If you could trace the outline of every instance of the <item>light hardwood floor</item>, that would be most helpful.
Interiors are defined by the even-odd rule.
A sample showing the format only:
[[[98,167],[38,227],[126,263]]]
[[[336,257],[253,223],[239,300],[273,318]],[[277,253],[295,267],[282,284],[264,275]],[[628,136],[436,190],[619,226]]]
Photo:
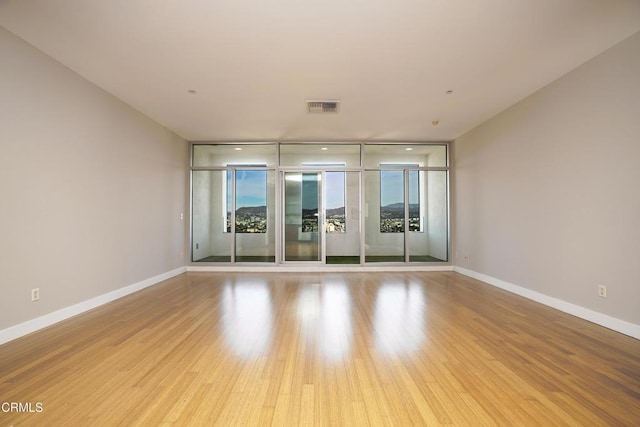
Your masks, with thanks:
[[[0,401],[42,404],[42,413],[0,413],[0,425],[66,426],[159,425],[283,426],[288,425],[545,425],[640,425],[640,345],[639,341],[532,302],[455,273],[335,273],[313,274],[187,273],[31,335],[0,346]]]

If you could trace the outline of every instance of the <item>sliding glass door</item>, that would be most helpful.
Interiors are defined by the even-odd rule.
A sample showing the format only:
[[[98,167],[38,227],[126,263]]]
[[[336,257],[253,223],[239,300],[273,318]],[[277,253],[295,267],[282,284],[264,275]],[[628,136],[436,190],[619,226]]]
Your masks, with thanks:
[[[251,170],[235,169],[234,174],[234,200],[235,246],[235,262],[275,262],[275,187],[276,175],[275,171],[259,170]]]
[[[284,210],[285,214],[284,235],[284,262],[295,261],[320,262],[322,258],[322,243],[323,233],[321,232],[323,223],[321,172],[284,172]]]
[[[359,173],[340,171],[284,171],[283,175],[284,187],[284,211],[285,215],[284,234],[284,262],[301,261],[334,264],[360,264]]]

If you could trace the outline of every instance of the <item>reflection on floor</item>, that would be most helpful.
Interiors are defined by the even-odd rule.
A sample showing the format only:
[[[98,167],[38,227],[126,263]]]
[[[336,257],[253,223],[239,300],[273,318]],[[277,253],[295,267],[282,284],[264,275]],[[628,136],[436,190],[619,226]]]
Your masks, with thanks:
[[[640,426],[640,341],[453,272],[197,273],[191,271],[0,346],[0,372],[0,425],[61,426],[312,426]],[[39,401],[44,411],[9,411],[9,401],[34,409]]]

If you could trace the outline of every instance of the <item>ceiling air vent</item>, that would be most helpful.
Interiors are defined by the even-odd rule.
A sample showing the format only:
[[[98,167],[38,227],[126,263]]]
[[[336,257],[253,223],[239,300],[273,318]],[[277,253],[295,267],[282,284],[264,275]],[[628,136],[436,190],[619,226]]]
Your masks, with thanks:
[[[329,101],[325,100],[326,101],[307,101],[308,113],[316,114],[317,113],[337,113],[338,111],[340,101],[334,100]]]

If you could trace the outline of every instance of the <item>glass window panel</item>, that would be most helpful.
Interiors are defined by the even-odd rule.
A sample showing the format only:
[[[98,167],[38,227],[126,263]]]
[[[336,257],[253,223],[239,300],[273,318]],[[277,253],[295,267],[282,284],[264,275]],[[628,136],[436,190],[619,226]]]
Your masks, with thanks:
[[[295,167],[360,167],[360,145],[327,144],[323,145],[315,144],[281,144],[280,149],[280,166]]]
[[[421,171],[419,178],[419,193],[423,215],[423,228],[421,233],[408,233],[410,262],[446,262],[448,258],[448,218],[447,185],[447,171]]]
[[[370,144],[364,146],[364,166],[367,168],[379,168],[382,163],[393,163],[399,166],[406,165],[416,165],[420,167],[447,167],[446,145],[426,144],[384,144],[376,145]]]
[[[302,233],[312,232],[317,233],[319,228],[319,217],[318,213],[319,203],[319,189],[320,175],[317,173],[302,173]]]
[[[223,208],[223,215],[225,227],[224,232],[231,233],[231,220],[232,202],[233,192],[232,187],[233,181],[232,176],[233,172],[229,169],[226,173],[226,183],[223,187],[224,194],[223,199],[226,203]]]
[[[448,261],[448,209],[447,186],[447,171],[426,171],[427,178],[426,187],[427,221],[429,240],[429,255],[437,260]]]
[[[404,233],[398,232],[383,232],[381,224],[382,219],[381,215],[384,211],[381,207],[382,204],[404,203],[403,196],[405,191],[395,188],[394,191],[400,194],[400,198],[396,199],[388,198],[382,202],[381,171],[366,171],[364,174],[364,188],[365,192],[364,197],[364,210],[365,222],[364,226],[365,240],[365,262],[404,262]],[[384,192],[390,191],[392,189],[386,186]]]
[[[326,172],[326,229],[327,233],[346,233],[346,215],[345,192],[345,172]]]
[[[321,261],[321,238],[323,233],[318,233],[320,198],[320,173],[285,172],[284,200],[285,208],[285,222],[284,237],[285,261]]]
[[[231,235],[226,232],[224,214],[227,197],[224,193],[226,186],[226,171],[193,171],[192,177],[192,261],[197,262],[231,262]]]
[[[333,222],[336,231],[326,233],[326,264],[360,264],[360,172],[326,172],[327,190],[327,222]],[[344,192],[342,197],[332,194],[331,188],[343,188]],[[345,225],[341,231],[337,231],[339,222]],[[335,185],[331,183],[334,175],[337,176]],[[342,209],[338,206],[343,199]],[[345,216],[339,218],[343,211]]]
[[[259,165],[271,167],[276,166],[276,144],[193,144],[193,167],[222,167],[240,165]]]
[[[424,205],[423,194],[419,191],[423,186],[420,185],[424,176],[424,172],[415,170],[409,170],[408,172],[409,206],[409,231],[420,232],[423,230],[423,209]]]
[[[236,225],[235,233],[266,233],[267,229],[267,170],[236,170],[235,175],[235,180],[236,190],[235,195],[236,205],[235,203],[236,213],[235,217]]]
[[[275,239],[276,233],[275,203],[276,171],[244,171],[236,170],[236,254],[235,258],[236,262],[275,262]]]
[[[400,233],[404,232],[405,209],[404,202],[404,172],[401,170],[384,170],[379,172],[380,176],[380,233]]]

